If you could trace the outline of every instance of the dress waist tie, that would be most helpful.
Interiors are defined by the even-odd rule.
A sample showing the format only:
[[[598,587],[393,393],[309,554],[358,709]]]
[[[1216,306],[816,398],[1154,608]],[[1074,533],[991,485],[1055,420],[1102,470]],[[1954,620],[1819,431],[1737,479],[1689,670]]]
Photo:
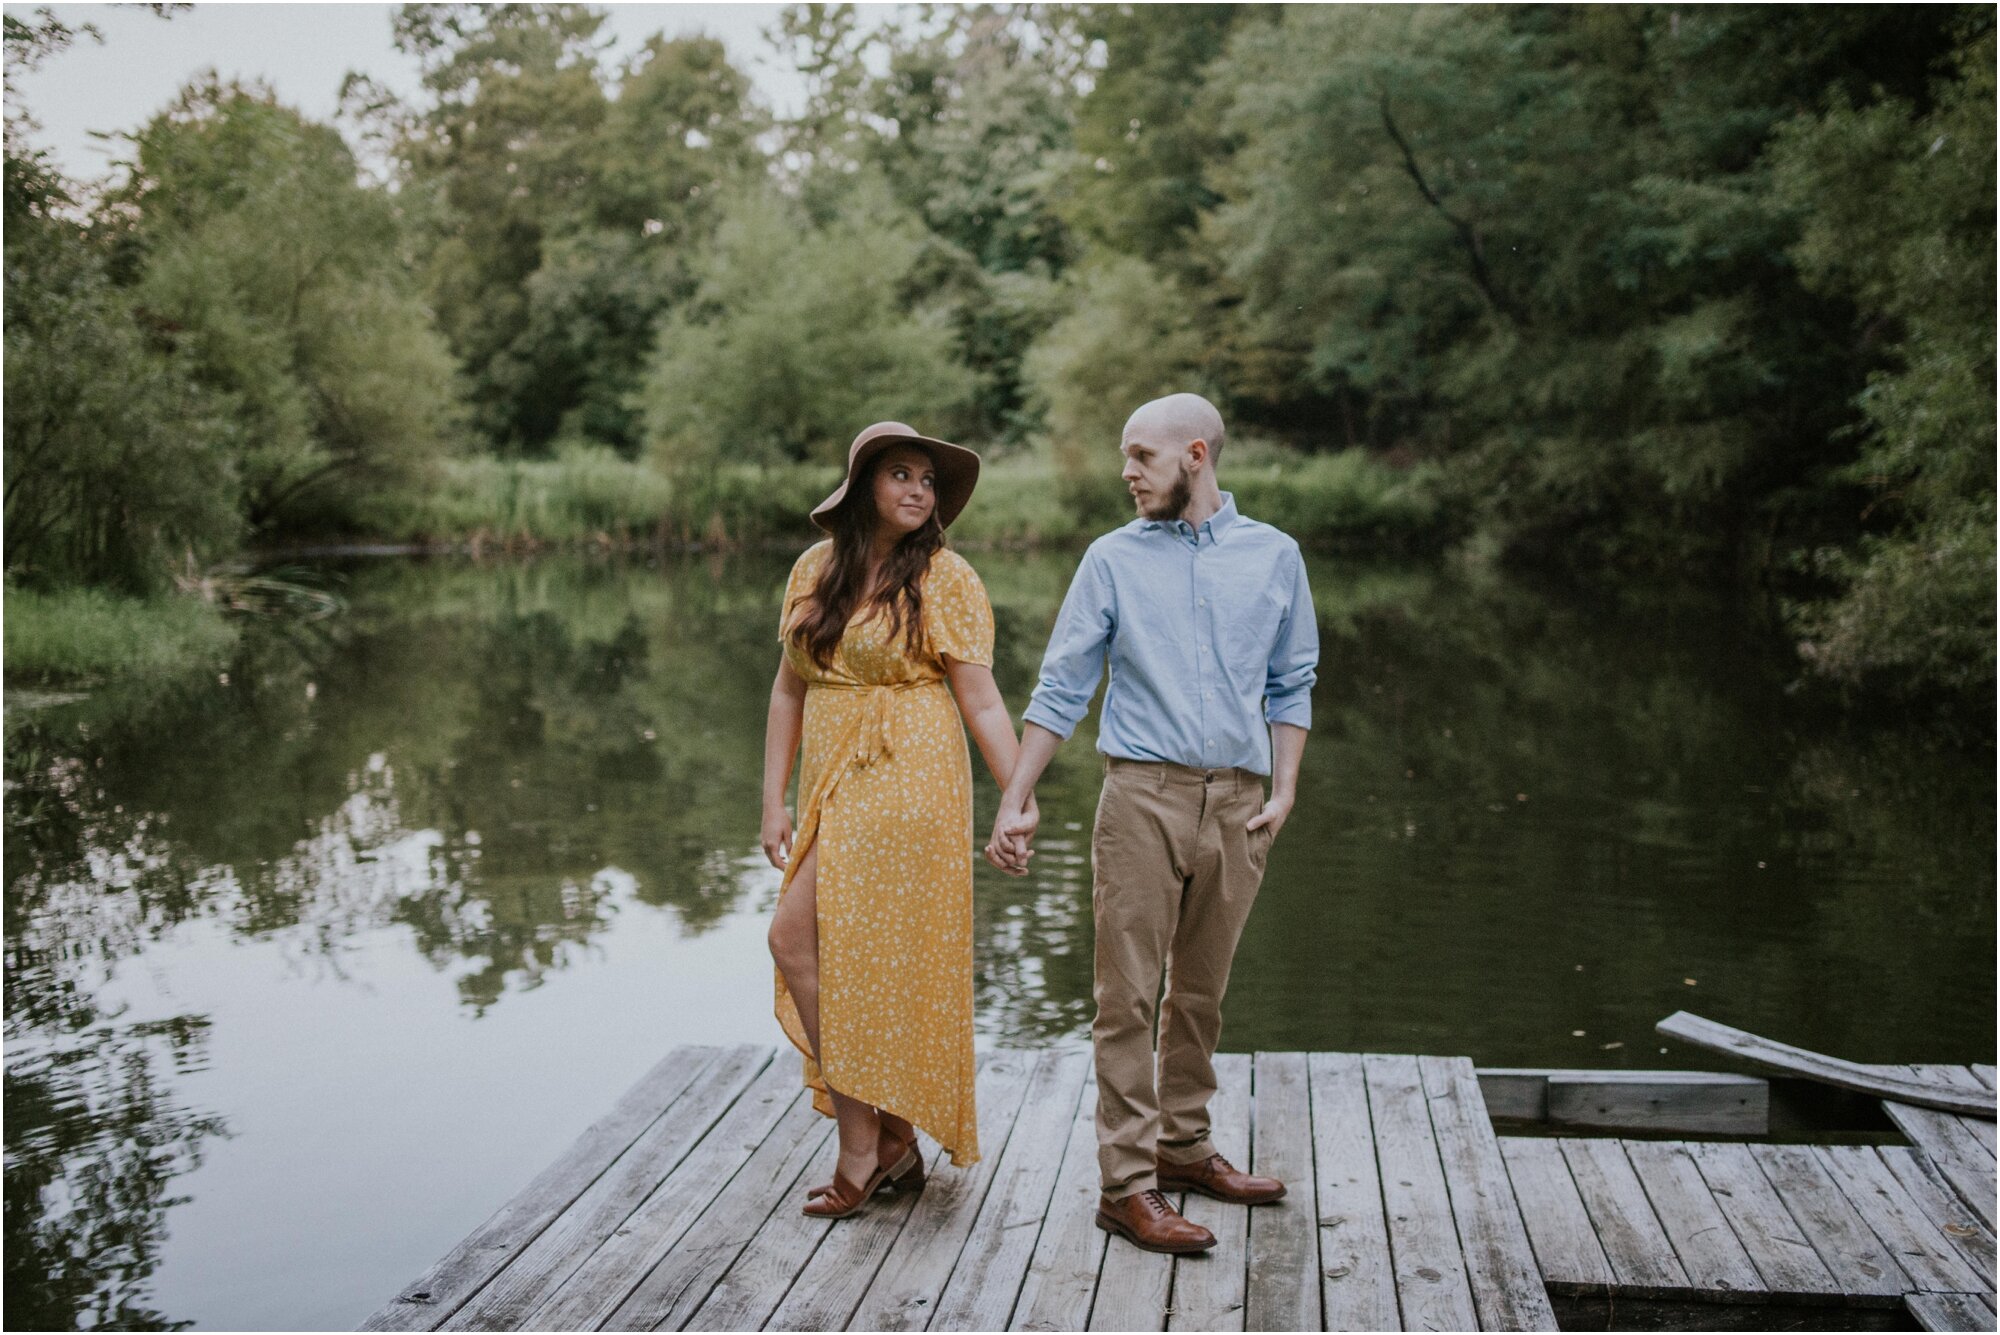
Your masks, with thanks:
[[[838,741],[812,790],[802,800],[799,813],[799,829],[780,889],[788,885],[815,837],[823,805],[850,766],[865,768],[894,755],[893,700],[898,693],[943,686],[942,677],[923,680],[876,684],[822,682],[809,684],[808,692],[821,690],[865,693],[863,705]]]

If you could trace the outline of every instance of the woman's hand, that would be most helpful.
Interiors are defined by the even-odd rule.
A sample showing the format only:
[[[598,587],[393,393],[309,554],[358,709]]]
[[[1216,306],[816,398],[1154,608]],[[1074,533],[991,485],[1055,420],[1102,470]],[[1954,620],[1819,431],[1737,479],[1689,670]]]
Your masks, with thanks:
[[[1039,823],[1039,807],[1034,794],[1030,791],[1019,810],[1009,810],[1003,795],[1003,806],[997,815],[992,837],[985,850],[985,856],[992,865],[1010,875],[1023,877],[1028,871],[1028,862],[1032,855],[1032,840]]]
[[[789,811],[782,805],[766,808],[763,816],[760,840],[763,850],[773,866],[783,871],[788,865],[794,836],[794,830]]]

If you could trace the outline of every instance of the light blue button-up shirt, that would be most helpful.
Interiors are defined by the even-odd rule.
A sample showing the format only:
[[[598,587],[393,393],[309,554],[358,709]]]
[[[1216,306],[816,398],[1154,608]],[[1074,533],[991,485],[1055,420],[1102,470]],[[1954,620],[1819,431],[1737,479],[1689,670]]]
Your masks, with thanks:
[[[1317,628],[1304,563],[1297,542],[1272,526],[1239,515],[1229,492],[1219,510],[1200,525],[1140,519],[1098,539],[1087,549],[1066,594],[1025,719],[1067,739],[1085,715],[1107,662],[1110,672],[1097,749],[1115,758],[1173,762],[1202,770],[1234,766],[1267,776],[1272,768],[1268,723],[1309,727],[1318,652]]]

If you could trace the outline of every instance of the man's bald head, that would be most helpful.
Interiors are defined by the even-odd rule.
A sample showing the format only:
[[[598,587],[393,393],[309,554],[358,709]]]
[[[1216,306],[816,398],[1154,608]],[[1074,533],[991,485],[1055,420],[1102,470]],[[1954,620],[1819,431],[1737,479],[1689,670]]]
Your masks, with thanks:
[[[1206,443],[1211,467],[1223,444],[1225,428],[1218,410],[1202,396],[1191,393],[1176,393],[1144,403],[1129,417],[1122,434],[1125,441],[1139,440],[1156,448],[1182,449],[1197,439]]]

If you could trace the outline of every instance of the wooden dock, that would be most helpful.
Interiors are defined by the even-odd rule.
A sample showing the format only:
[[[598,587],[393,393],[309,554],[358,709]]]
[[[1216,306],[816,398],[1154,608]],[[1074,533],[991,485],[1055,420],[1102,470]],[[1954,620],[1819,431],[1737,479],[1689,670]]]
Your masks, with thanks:
[[[812,1112],[790,1050],[676,1048],[556,1162],[364,1324],[374,1330],[1555,1330],[1557,1302],[1586,1298],[1907,1307],[1929,1329],[1993,1329],[1992,1124],[1929,1109],[1913,1121],[1933,1145],[1834,1147],[1496,1134],[1472,1062],[1456,1057],[1294,1052],[1218,1056],[1217,1147],[1234,1162],[1290,1183],[1285,1201],[1248,1210],[1189,1195],[1182,1208],[1219,1236],[1213,1253],[1177,1258],[1143,1252],[1096,1229],[1095,1101],[1088,1050],[993,1051],[980,1058],[981,1163],[961,1171],[940,1165],[922,1194],[880,1198],[850,1220],[826,1222],[799,1213],[806,1187],[832,1173],[832,1123]],[[1980,1079],[1979,1068],[1954,1068],[1947,1080]]]

